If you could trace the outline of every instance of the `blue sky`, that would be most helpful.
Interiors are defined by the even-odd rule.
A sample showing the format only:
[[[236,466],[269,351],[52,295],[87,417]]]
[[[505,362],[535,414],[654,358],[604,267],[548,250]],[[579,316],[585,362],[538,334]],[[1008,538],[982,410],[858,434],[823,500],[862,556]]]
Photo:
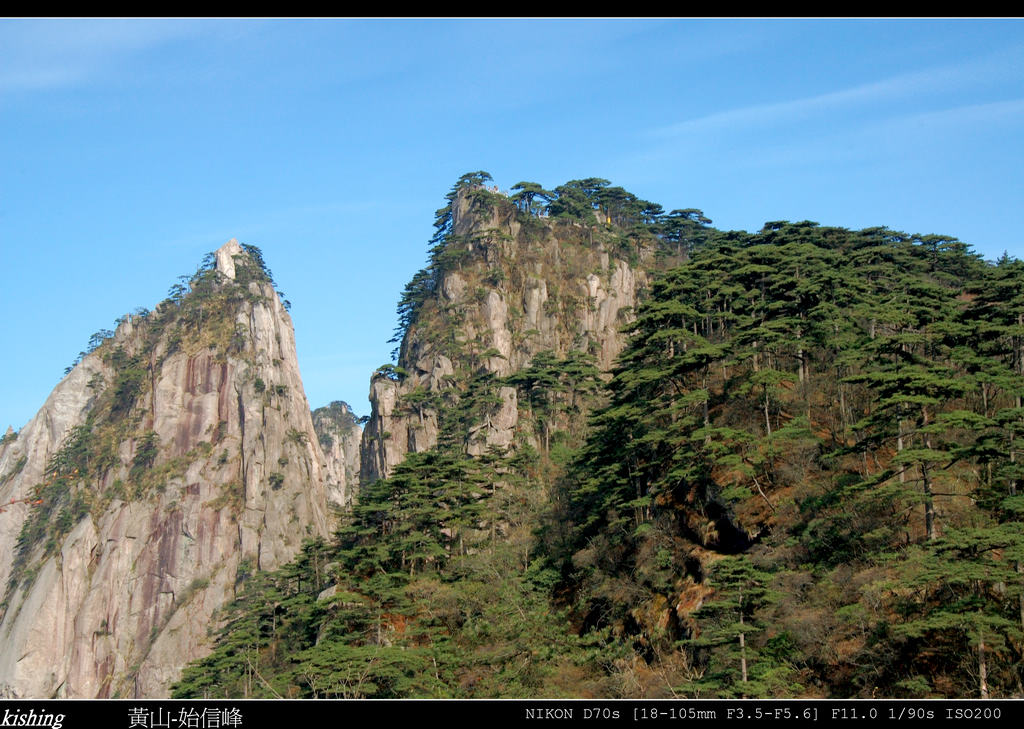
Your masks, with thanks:
[[[288,20],[0,20],[0,334],[0,427],[21,427],[35,412],[92,334],[138,306],[154,307],[174,281],[232,236],[258,246],[293,305],[301,371],[313,408],[341,398],[365,414],[369,374],[389,358],[397,298],[406,281],[424,262],[434,212],[454,181],[466,171],[486,169],[504,189],[524,179],[552,187],[571,179],[600,176],[666,208],[699,207],[720,228],[756,230],[767,220],[806,220],[854,228],[882,225],[901,231],[955,235],[988,258],[1024,254],[1021,227],[1024,176],[1024,25],[1021,21],[757,20],[526,20],[290,21]]]

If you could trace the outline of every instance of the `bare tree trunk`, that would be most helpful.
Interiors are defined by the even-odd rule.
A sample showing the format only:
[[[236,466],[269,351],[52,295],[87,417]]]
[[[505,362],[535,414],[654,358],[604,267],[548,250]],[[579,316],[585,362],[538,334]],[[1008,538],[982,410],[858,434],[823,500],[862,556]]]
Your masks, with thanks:
[[[930,541],[935,541],[936,537],[934,504],[930,481],[926,464],[922,463],[920,467],[923,481],[923,487],[925,498],[925,520],[927,539]]]
[[[838,384],[840,403],[840,424],[842,431],[844,445],[846,441],[846,434],[847,424],[846,411],[847,409],[845,395],[845,391],[841,382]],[[837,382],[838,380],[838,371],[837,373]]]
[[[742,681],[744,684],[748,683],[748,677],[747,662],[745,644],[745,633],[740,631],[739,638],[739,643],[741,650],[741,667]],[[740,616],[740,626],[744,624],[742,612],[742,597],[740,600],[741,609]],[[744,689],[744,698],[746,693]]]
[[[903,426],[902,412],[900,412],[898,416],[898,427],[897,448],[897,452],[901,454],[904,449]],[[905,475],[906,467],[901,465],[899,476],[899,480],[901,484],[905,483],[906,479]]]
[[[1019,337],[1015,337],[1016,343],[1016,368],[1018,376],[1024,376],[1024,345]],[[1009,449],[1011,464],[1016,463],[1015,434],[1011,428]],[[1016,478],[1011,478],[1009,484],[1009,489],[1010,495],[1016,495],[1017,491],[1017,483]],[[1024,327],[1024,313],[1019,313],[1017,319],[1017,324],[1019,328]],[[1015,399],[1015,404],[1018,411],[1022,406],[1022,397],[1018,394]]]
[[[710,424],[709,415],[709,395],[707,378],[705,375],[703,386],[707,394],[703,403],[703,424],[705,428],[708,428]],[[704,443],[709,444],[710,440],[710,435],[706,435]]]
[[[1024,628],[1024,592],[1022,592],[1018,599],[1019,603],[1020,622],[1023,630]],[[1017,562],[1016,565],[1016,570],[1022,577],[1024,580],[1024,564]]]
[[[926,534],[929,541],[934,541],[936,537],[934,505],[932,490],[927,464],[923,461],[920,465],[922,477],[923,487],[925,498],[924,506],[925,510]],[[927,409],[922,406],[922,422],[926,428],[929,423]],[[925,445],[930,451],[931,447],[930,437],[925,435]]]
[[[1011,428],[1009,438],[1010,463],[1015,464],[1016,462],[1015,435],[1013,430]],[[1013,496],[1017,494],[1017,482],[1015,477],[1011,477],[1009,481],[1009,495]],[[1022,399],[1020,395],[1017,395],[1015,404],[1018,411],[1022,406]],[[1013,470],[1012,465],[1011,467],[1011,473]]]
[[[989,691],[987,683],[987,664],[985,652],[985,647],[982,629],[979,624],[979,640],[978,647],[979,673],[980,691],[981,699],[989,699]]]

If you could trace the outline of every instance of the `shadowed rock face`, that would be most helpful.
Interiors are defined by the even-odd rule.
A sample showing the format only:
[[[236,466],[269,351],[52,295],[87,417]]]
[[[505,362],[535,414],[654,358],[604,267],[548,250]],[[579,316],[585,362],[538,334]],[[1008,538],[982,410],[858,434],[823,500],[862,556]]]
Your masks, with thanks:
[[[235,240],[217,250],[214,291],[235,291],[227,309],[215,313],[231,340],[210,339],[201,318],[197,335],[184,336],[173,318],[157,331],[154,317],[128,317],[108,343],[84,358],[58,386],[32,421],[0,448],[0,501],[27,499],[52,475],[47,466],[76,426],[89,426],[94,437],[115,437],[113,465],[69,481],[72,494],[83,494],[87,511],[55,544],[18,545],[19,533],[38,505],[15,503],[0,516],[0,586],[7,585],[7,604],[0,622],[0,688],[9,697],[163,697],[186,663],[208,653],[215,610],[234,597],[239,570],[272,569],[293,558],[306,538],[328,534],[322,454],[299,376],[291,319],[267,280],[235,281],[237,268],[252,262]],[[132,356],[145,375],[129,412],[113,417],[104,395],[120,381],[116,361],[109,356],[114,349]],[[13,554],[26,554],[20,573],[12,575]],[[157,450],[144,459],[147,437]]]
[[[653,250],[640,250],[634,266],[616,257],[615,251],[594,243],[590,227],[533,218],[528,229],[509,201],[484,201],[460,189],[452,203],[452,245],[464,246],[467,262],[438,275],[432,300],[425,304],[403,340],[398,365],[408,373],[400,382],[377,374],[370,383],[371,414],[363,433],[361,452],[361,483],[388,476],[407,453],[431,449],[439,440],[437,411],[408,404],[414,392],[440,393],[456,369],[442,344],[444,326],[454,324],[461,342],[477,342],[480,349],[491,354],[481,358],[480,368],[501,377],[526,368],[536,354],[549,349],[562,357],[571,350],[591,351],[601,372],[608,372],[627,341],[619,328],[629,320],[648,281],[646,269],[653,264]],[[505,448],[513,442],[518,422],[517,389],[508,386],[499,390],[500,403],[482,427],[473,431],[467,452],[477,455],[492,447]]]

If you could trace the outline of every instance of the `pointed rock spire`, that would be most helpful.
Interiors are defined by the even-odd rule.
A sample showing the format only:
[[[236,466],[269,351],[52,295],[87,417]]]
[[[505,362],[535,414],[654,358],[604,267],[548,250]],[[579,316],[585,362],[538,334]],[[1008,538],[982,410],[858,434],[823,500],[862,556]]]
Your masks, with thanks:
[[[243,249],[236,238],[232,238],[219,248],[215,253],[217,270],[226,276],[231,279],[235,279],[235,269],[234,256],[243,253]]]

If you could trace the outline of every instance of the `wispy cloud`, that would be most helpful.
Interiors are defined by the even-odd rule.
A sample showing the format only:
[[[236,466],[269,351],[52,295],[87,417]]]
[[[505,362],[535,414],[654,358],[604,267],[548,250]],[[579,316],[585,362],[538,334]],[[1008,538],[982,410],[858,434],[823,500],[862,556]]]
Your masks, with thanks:
[[[0,92],[45,90],[84,82],[104,72],[127,56],[147,50],[176,39],[199,32],[204,26],[195,22],[168,20],[8,20],[0,22]]]
[[[1024,98],[1019,98],[986,103],[970,104],[932,111],[906,115],[900,118],[897,123],[913,125],[957,126],[968,124],[972,125],[1017,120],[1024,114]]]
[[[56,65],[48,67],[6,68],[0,71],[0,91],[14,90],[14,91],[42,89],[69,85],[84,77],[83,69]]]
[[[879,163],[902,159],[918,149],[940,146],[947,150],[946,156],[976,138],[983,129],[988,139],[1005,137],[1005,131],[998,130],[1000,125],[1013,124],[1019,126],[1024,117],[1024,99],[1012,99],[986,103],[967,104],[923,112],[913,112],[869,122],[851,129],[838,130],[810,138],[793,134],[772,145],[766,145],[755,150],[747,150],[734,158],[733,164],[744,169],[784,166],[808,168],[872,159]]]
[[[887,105],[881,111],[888,114],[898,112],[891,102],[902,100],[918,100],[922,97],[948,94],[986,85],[990,81],[1005,81],[1005,74],[1010,73],[1017,77],[1024,75],[1024,49],[1013,48],[959,65],[938,67],[899,75],[873,82],[812,96],[779,102],[759,104],[716,112],[653,130],[652,136],[663,138],[726,131],[737,128],[778,124],[789,124],[836,112]]]

